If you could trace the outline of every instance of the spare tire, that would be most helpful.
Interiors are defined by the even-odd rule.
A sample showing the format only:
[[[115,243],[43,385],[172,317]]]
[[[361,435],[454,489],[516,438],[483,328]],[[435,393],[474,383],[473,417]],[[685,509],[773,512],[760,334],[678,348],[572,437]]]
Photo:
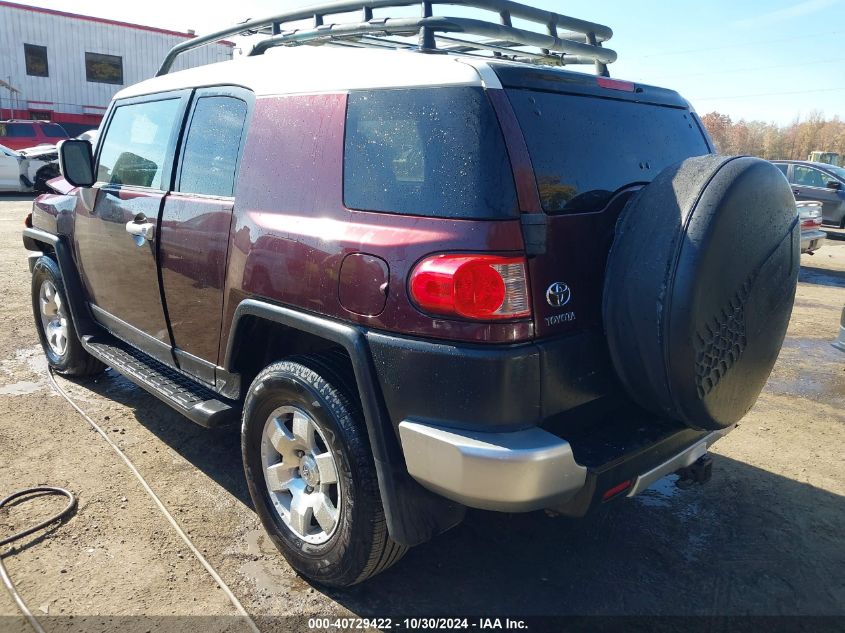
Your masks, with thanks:
[[[754,405],[778,356],[792,311],[800,258],[800,232],[793,193],[782,173],[773,164],[757,158],[714,156],[692,158],[665,170],[633,197],[620,215],[606,269],[603,300],[603,319],[614,368],[627,392],[640,406],[696,429],[722,429],[735,423]]]

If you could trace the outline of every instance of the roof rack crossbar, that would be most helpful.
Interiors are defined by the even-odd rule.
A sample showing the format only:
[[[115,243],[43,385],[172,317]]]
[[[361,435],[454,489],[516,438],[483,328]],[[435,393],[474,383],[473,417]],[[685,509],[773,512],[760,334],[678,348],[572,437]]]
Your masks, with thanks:
[[[428,52],[483,52],[499,57],[504,55],[519,61],[542,61],[556,64],[595,63],[597,74],[607,75],[607,65],[616,60],[616,53],[601,44],[613,36],[609,27],[506,0],[336,0],[330,2],[259,19],[252,19],[219,31],[191,39],[179,44],[169,51],[156,75],[167,74],[178,56],[186,52],[238,34],[265,34],[269,36],[255,45],[249,55],[258,55],[275,46],[312,45],[327,44],[383,47],[385,42],[392,47],[416,48]],[[466,7],[496,12],[498,21],[435,15],[433,7],[442,5]],[[421,18],[373,18],[373,10],[421,5]],[[520,19],[541,26],[542,32],[513,27],[513,19]],[[357,13],[362,21],[331,22],[331,15]],[[386,36],[419,37],[418,43],[407,43],[389,39],[380,40]],[[478,41],[441,35],[446,33],[482,38]],[[437,39],[461,45],[437,48]],[[311,21],[311,27],[302,27],[303,21]],[[539,50],[522,50],[527,47]]]

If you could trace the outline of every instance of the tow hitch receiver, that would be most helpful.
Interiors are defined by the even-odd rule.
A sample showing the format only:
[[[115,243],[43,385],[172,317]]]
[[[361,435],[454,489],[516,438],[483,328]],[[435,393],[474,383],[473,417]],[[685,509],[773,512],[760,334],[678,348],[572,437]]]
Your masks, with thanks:
[[[680,478],[675,482],[677,486],[683,489],[689,488],[694,484],[705,484],[711,479],[712,473],[712,458],[708,453],[699,458],[689,466],[678,470],[676,473]]]

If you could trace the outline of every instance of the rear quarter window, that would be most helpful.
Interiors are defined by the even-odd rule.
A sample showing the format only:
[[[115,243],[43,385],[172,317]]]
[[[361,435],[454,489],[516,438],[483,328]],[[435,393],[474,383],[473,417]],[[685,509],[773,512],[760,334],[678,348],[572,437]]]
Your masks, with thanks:
[[[62,126],[56,124],[50,124],[46,125],[42,125],[41,129],[44,135],[49,138],[55,138],[59,139],[64,138],[68,138],[69,136]]]
[[[344,160],[344,204],[353,209],[435,217],[500,219],[515,216],[518,211],[514,182],[501,131],[489,100],[481,88],[449,87],[451,88],[359,91],[350,93],[347,112]]]
[[[705,137],[691,112],[683,108],[601,98],[528,90],[509,90],[508,94],[522,129],[533,165],[543,208],[548,213],[571,213],[601,210],[619,189],[633,184],[650,182],[664,169],[687,158],[711,153]]]

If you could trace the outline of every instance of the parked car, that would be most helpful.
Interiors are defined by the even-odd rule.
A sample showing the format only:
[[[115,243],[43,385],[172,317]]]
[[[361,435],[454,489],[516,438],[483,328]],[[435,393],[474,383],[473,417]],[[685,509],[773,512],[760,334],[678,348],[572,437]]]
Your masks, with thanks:
[[[818,163],[803,161],[772,161],[786,176],[793,188],[793,192],[797,201],[820,201],[823,205],[823,223],[845,229],[845,168],[823,163]]]
[[[270,537],[297,572],[316,582],[340,587],[360,582],[395,563],[407,550],[460,523],[467,508],[517,513],[549,508],[573,516],[642,491],[673,472],[684,482],[706,482],[712,473],[708,447],[728,433],[756,401],[778,354],[791,313],[799,262],[795,199],[775,166],[756,158],[719,156],[688,102],[673,91],[606,77],[615,53],[602,45],[611,29],[511,2],[452,0],[467,7],[496,8],[493,22],[440,16],[343,22],[332,11],[362,11],[362,4],[336,3],[236,25],[174,47],[156,78],[120,90],[109,107],[95,152],[87,141],[66,140],[59,147],[62,176],[53,186],[61,194],[38,197],[23,238],[30,255],[34,323],[51,369],[69,376],[91,376],[110,366],[195,422],[207,426],[240,422],[244,468],[253,505]],[[242,59],[171,73],[168,69],[178,54],[245,30],[274,32]],[[561,53],[596,62],[597,76],[563,70]],[[409,34],[419,32],[419,50],[395,50],[379,37]],[[315,17],[318,29],[290,29],[289,23]],[[532,36],[510,26],[511,16],[538,29]],[[454,38],[496,34],[496,45]],[[549,24],[583,31],[548,35]],[[440,36],[450,37],[449,48],[434,55]],[[505,57],[480,57],[489,45]]]
[[[822,223],[822,203],[814,201],[796,202],[801,228],[801,253],[812,253],[819,249],[825,242],[827,234],[820,230]]]
[[[58,150],[56,145],[45,144],[19,150],[20,154],[29,160],[29,166],[27,172],[27,178],[32,184],[32,189],[38,193],[46,193],[51,191],[48,185],[48,181],[60,175],[58,159]],[[85,132],[74,138],[89,141],[92,145],[96,145],[98,130],[94,129]]]
[[[51,153],[35,152],[31,155],[25,152],[17,152],[0,144],[0,191],[26,192],[33,191],[36,182],[42,182],[44,177],[51,173],[53,178],[58,175],[57,154],[55,150]],[[44,189],[35,189],[41,191],[46,190],[46,185]]]
[[[0,122],[0,143],[11,149],[18,150],[42,144],[54,145],[60,140],[70,138],[62,126],[56,123],[30,120],[7,120]]]

